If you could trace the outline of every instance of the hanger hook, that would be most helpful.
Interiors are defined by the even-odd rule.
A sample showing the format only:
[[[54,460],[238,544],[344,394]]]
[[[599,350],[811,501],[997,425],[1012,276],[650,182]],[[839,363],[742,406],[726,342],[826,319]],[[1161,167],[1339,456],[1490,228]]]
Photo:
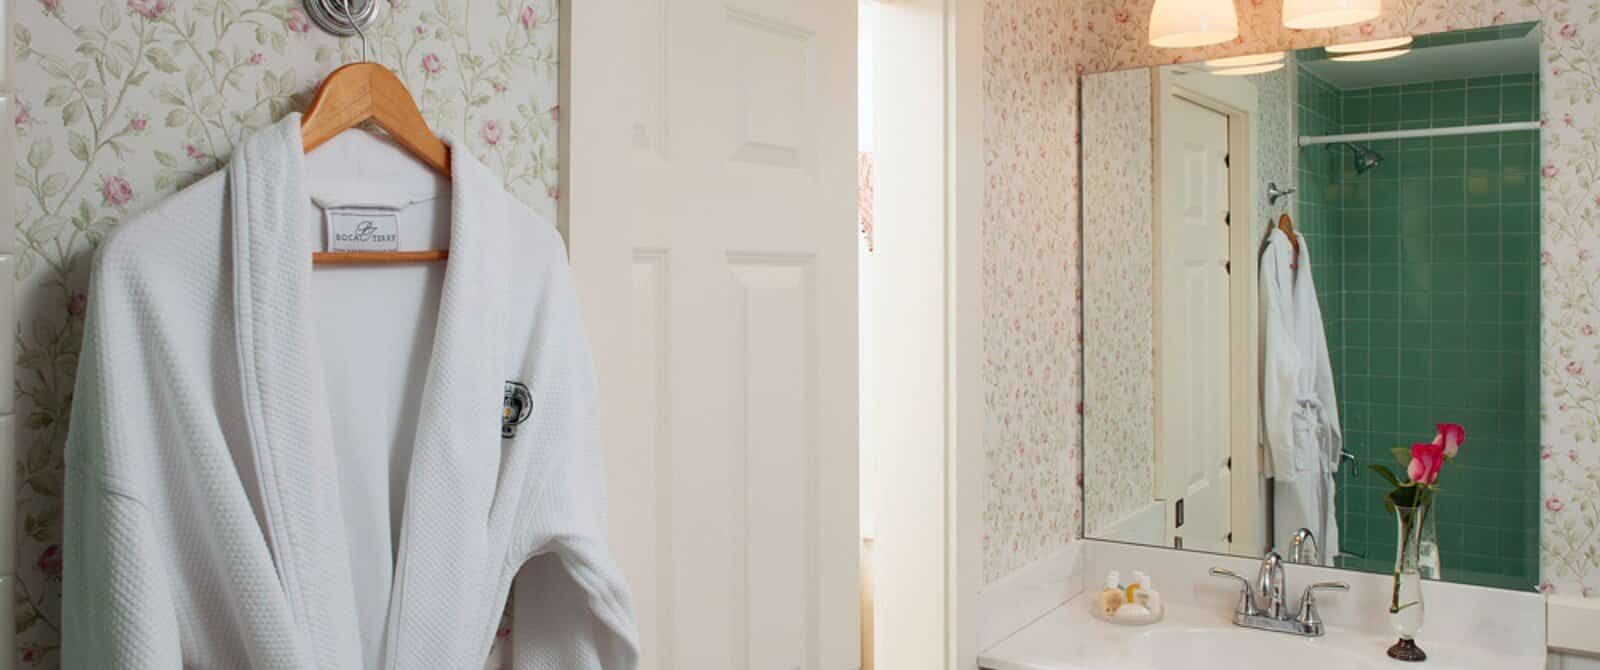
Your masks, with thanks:
[[[368,43],[364,32],[359,22],[355,20],[350,7],[352,0],[341,0],[340,4],[340,8],[346,19],[357,34],[361,43],[361,60],[364,62],[369,60],[368,55]]]

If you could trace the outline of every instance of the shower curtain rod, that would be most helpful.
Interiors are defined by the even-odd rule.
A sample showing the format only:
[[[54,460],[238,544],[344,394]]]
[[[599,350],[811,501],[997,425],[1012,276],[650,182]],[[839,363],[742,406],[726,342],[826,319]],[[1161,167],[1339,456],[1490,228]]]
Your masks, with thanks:
[[[1307,146],[1353,142],[1366,142],[1383,140],[1465,135],[1539,129],[1540,125],[1537,121],[1500,123],[1440,128],[1429,128],[1319,136],[1300,136],[1299,141],[1300,146]]]

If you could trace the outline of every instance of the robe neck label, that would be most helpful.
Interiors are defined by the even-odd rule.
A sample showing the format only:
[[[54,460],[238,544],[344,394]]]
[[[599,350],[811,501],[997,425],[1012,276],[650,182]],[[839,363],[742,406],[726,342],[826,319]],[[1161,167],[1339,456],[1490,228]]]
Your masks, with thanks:
[[[400,247],[399,222],[399,212],[393,209],[353,208],[330,208],[325,210],[327,237],[327,250],[331,252],[398,251]]]

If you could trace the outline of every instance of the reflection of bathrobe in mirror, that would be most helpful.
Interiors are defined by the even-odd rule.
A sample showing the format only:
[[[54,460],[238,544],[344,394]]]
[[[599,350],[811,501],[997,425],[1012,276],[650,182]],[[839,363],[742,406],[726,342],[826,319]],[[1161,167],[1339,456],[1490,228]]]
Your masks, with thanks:
[[[1292,243],[1282,231],[1272,229],[1261,259],[1260,288],[1262,343],[1262,413],[1267,475],[1274,477],[1273,544],[1278,551],[1287,552],[1291,536],[1300,528],[1307,528],[1315,535],[1324,565],[1340,550],[1334,505],[1336,472],[1343,443],[1325,334],[1312,276],[1309,250],[1302,236],[1299,261],[1295,264]]]

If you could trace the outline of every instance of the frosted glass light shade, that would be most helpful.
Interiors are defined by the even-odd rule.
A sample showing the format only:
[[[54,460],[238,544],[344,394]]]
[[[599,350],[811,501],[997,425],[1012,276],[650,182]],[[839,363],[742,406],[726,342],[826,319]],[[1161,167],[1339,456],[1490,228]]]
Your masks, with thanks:
[[[1259,74],[1276,71],[1285,67],[1285,63],[1281,62],[1276,62],[1238,67],[1210,70],[1210,74],[1222,76],[1242,76]]]
[[[1237,17],[1232,0],[1156,0],[1151,11],[1149,41],[1152,46],[1164,48],[1178,48],[1204,46],[1228,41],[1238,36]]]
[[[1327,28],[1366,21],[1378,17],[1381,13],[1381,0],[1283,0],[1283,24],[1288,28],[1300,30]]]
[[[1224,69],[1259,65],[1273,63],[1281,63],[1285,58],[1285,52],[1274,52],[1270,53],[1222,58],[1203,61],[1204,66],[1210,69]]]
[[[1415,39],[1410,36],[1391,38],[1326,46],[1325,51],[1329,54],[1347,54],[1392,49],[1411,45]]]
[[[1340,62],[1370,62],[1391,59],[1406,55],[1412,52],[1409,47],[1403,48],[1364,52],[1334,56],[1328,60]]]

